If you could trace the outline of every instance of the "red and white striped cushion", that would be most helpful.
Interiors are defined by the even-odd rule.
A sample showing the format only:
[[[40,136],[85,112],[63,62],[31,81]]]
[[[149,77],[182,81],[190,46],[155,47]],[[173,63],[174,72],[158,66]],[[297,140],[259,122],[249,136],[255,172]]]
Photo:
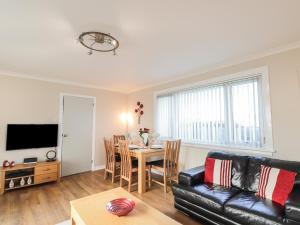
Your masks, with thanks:
[[[269,199],[282,205],[284,205],[286,200],[287,200],[289,194],[292,190],[294,185],[296,173],[282,169],[275,168],[269,167],[262,165],[261,168],[261,172],[258,190],[259,191],[255,194],[258,196]]]
[[[231,187],[231,176],[232,160],[221,160],[207,157],[206,159],[205,166],[205,177],[204,181],[207,183],[210,183],[219,185],[227,187]]]

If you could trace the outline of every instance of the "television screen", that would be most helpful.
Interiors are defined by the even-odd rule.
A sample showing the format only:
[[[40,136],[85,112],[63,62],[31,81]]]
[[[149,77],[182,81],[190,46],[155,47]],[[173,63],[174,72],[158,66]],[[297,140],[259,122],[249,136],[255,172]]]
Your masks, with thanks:
[[[55,147],[57,146],[58,128],[58,124],[8,124],[7,129],[6,149],[7,151],[11,150],[26,149],[38,148]]]

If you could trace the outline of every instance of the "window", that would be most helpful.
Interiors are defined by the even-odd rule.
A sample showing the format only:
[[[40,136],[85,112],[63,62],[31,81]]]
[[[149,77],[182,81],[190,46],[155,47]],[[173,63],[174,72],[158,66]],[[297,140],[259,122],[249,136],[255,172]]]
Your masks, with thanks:
[[[271,137],[266,128],[264,90],[263,92],[264,77],[265,71],[259,72],[255,70],[252,74],[246,73],[239,74],[229,78],[192,87],[159,93],[156,96],[156,128],[162,139],[173,139],[178,138],[182,139],[183,143],[193,144],[212,145],[242,148],[259,149],[266,147],[266,137]]]

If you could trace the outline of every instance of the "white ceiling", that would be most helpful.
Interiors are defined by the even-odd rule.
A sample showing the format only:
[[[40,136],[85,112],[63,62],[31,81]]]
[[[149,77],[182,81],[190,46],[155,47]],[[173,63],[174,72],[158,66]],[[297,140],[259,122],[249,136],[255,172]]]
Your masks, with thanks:
[[[224,62],[260,52],[300,40],[300,0],[294,0],[156,0],[25,0],[0,0],[0,72],[8,74],[21,74],[38,78],[70,82],[127,92],[146,86],[177,78],[209,67]],[[110,53],[95,53],[89,57],[86,49],[77,42],[80,32],[93,30],[110,33],[120,41],[120,47],[117,52],[118,56],[114,56]]]

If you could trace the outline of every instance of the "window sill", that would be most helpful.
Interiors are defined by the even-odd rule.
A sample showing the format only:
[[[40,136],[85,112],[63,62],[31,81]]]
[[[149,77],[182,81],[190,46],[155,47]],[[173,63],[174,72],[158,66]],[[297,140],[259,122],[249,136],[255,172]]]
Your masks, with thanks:
[[[212,145],[196,144],[186,143],[182,143],[182,146],[185,147],[210,150],[219,151],[223,151],[235,153],[240,153],[245,154],[249,153],[252,155],[257,154],[255,155],[271,156],[275,153],[274,149],[262,148],[241,147],[233,146],[228,146]]]

